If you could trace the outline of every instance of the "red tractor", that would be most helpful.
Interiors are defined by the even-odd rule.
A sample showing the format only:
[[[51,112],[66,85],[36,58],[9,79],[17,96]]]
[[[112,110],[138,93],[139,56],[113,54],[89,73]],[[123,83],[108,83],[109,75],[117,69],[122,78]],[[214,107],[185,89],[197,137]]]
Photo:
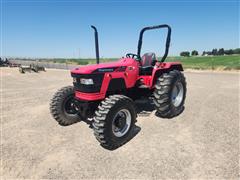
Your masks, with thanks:
[[[99,57],[98,34],[96,27],[92,26],[95,36],[96,56],[97,64],[93,65],[88,65],[71,70],[71,75],[73,79],[73,86],[64,87],[55,93],[50,104],[50,110],[53,117],[60,125],[67,126],[82,120],[89,121],[93,130],[96,138],[104,148],[112,150],[117,148],[128,141],[130,134],[133,130],[137,117],[134,100],[144,97],[152,98],[156,108],[156,116],[163,118],[172,118],[180,114],[184,109],[184,104],[186,93],[186,85],[185,78],[182,72],[183,68],[180,62],[164,62],[168,54],[171,34],[171,28],[167,25],[157,25],[159,26],[146,27],[141,30],[138,43],[138,49],[137,54],[129,53],[124,57],[115,62],[105,63],[99,64]],[[141,57],[141,51],[143,35],[146,30],[165,28],[168,30],[166,41],[166,47],[164,55],[159,61],[154,53],[146,53]]]

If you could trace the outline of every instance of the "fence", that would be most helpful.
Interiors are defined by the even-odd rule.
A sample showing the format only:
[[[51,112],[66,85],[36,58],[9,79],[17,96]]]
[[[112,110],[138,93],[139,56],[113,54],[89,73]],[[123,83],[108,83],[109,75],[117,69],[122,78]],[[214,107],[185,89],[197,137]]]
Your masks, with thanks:
[[[44,66],[45,68],[58,69],[67,69],[67,70],[75,68],[81,65],[76,65],[61,63],[57,63],[43,62],[27,60],[10,60],[8,61],[12,63],[19,64],[29,66],[31,64],[39,65],[40,66]]]

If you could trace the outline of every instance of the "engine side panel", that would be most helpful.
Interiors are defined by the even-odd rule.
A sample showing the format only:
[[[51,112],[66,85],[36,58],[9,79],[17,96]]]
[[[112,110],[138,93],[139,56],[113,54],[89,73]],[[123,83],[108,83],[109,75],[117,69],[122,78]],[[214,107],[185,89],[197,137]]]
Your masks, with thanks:
[[[75,94],[76,98],[83,100],[91,101],[104,99],[108,91],[114,91],[131,88],[134,87],[139,75],[139,67],[138,69],[139,64],[136,60],[132,59],[124,59],[125,63],[126,64],[122,63],[121,66],[109,66],[105,67],[101,66],[101,68],[99,72],[99,68],[92,71],[92,75],[96,76],[95,77],[99,76],[103,76],[103,78],[100,87],[100,91],[96,92],[92,92],[88,91],[85,92],[81,91],[81,88],[77,89]],[[82,73],[83,71],[79,70],[82,68],[80,68],[75,71],[72,71],[72,77],[77,76],[76,74]],[[85,74],[87,78],[87,76],[91,75],[91,73],[88,74]],[[110,72],[110,69],[114,69],[112,70]]]
[[[109,92],[113,92],[118,91],[125,90],[126,88],[125,80],[122,78],[114,78],[116,79],[111,79],[109,84],[108,87],[107,91]]]

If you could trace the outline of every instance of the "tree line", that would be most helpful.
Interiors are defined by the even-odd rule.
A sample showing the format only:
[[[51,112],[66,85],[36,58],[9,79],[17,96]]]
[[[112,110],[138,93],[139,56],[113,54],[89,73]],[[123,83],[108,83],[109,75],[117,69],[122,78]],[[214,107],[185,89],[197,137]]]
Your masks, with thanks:
[[[203,51],[202,56],[211,55],[216,56],[225,55],[240,54],[240,48],[232,49],[225,50],[224,48],[216,49],[216,48],[211,51]],[[194,50],[190,53],[189,51],[184,51],[180,53],[180,56],[189,57],[190,55],[193,56],[198,56],[199,54],[200,53],[196,50]]]

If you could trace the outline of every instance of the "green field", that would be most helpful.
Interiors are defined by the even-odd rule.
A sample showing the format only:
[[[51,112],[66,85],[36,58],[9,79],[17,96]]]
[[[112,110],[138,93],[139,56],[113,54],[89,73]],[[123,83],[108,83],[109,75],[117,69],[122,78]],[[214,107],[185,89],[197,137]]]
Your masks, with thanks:
[[[211,69],[228,70],[232,70],[232,69],[236,70],[240,70],[240,55],[227,55],[223,56],[202,56],[182,57],[168,57],[166,61],[180,61],[186,69]],[[58,63],[63,63],[81,65],[92,64],[96,63],[96,59],[49,59],[45,59],[41,61],[44,61]],[[106,58],[104,59],[100,59],[100,62],[105,62],[114,61],[118,59],[116,58]]]
[[[240,55],[231,55],[227,56],[209,56],[185,57],[171,57],[167,58],[167,61],[179,61],[183,63],[184,68],[191,69],[214,69],[229,70],[233,69],[238,70],[240,70]]]

